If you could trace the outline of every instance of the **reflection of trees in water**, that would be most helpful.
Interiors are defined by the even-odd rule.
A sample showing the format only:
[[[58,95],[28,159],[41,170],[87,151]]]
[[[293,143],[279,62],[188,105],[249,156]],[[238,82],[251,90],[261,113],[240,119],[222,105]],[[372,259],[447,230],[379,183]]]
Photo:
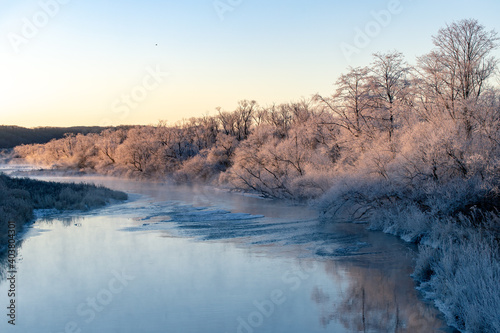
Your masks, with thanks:
[[[333,321],[340,323],[349,330],[362,332],[433,332],[445,325],[438,317],[438,311],[430,306],[426,306],[418,298],[411,279],[394,270],[385,270],[351,265],[346,270],[345,265],[331,260],[326,265],[327,272],[341,285],[342,281],[349,281],[348,286],[343,289],[339,295],[330,294],[318,287],[314,288],[311,297],[318,305],[321,311],[320,322],[325,328]]]
[[[81,220],[82,222],[85,218],[80,216],[76,216],[54,217],[46,216],[48,217],[43,217],[38,220],[46,224],[53,225],[57,223],[61,223],[62,225],[66,227],[75,226],[81,226]]]
[[[37,220],[40,224],[41,223],[52,225],[59,223],[66,227],[73,227],[71,226],[80,227],[82,222],[85,218],[80,216],[54,217],[46,216],[47,217],[42,217]],[[8,257],[8,249],[4,248],[0,253],[0,282],[2,282],[6,279],[9,266]],[[16,258],[16,268],[18,265],[19,254],[24,240],[25,239],[21,238],[16,240],[16,249],[17,253]]]
[[[9,266],[8,249],[3,249],[5,250],[0,251],[0,282],[3,282],[7,277],[7,273],[9,269]],[[23,240],[17,240],[16,243],[16,249],[17,251],[15,261],[16,259],[16,267],[17,269],[18,254],[23,242]]]
[[[3,251],[1,252],[0,253],[0,282],[4,281],[6,277],[7,268],[8,262],[8,253]]]

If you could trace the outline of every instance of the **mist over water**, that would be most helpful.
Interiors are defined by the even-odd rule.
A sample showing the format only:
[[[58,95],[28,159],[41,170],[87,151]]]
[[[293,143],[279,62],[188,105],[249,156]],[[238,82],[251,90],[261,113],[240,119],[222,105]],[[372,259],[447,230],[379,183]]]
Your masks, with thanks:
[[[36,178],[63,181],[81,181],[98,183],[131,194],[127,202],[84,213],[42,214],[26,235],[18,256],[18,316],[15,327],[7,324],[7,320],[0,321],[0,332],[93,332],[403,332],[430,332],[449,331],[434,307],[420,300],[411,277],[414,250],[393,236],[367,231],[363,225],[321,223],[315,210],[308,207],[251,197],[203,186],[185,187],[100,177],[57,177],[40,174]],[[5,304],[8,286],[4,280],[0,284],[0,298]]]

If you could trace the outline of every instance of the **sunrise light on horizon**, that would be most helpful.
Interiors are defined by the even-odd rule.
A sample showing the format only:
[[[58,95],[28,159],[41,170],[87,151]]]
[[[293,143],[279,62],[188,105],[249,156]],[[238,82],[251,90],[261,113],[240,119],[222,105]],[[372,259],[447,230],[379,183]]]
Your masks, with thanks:
[[[146,5],[131,1],[93,1],[41,0],[0,3],[0,59],[3,68],[0,83],[3,94],[0,100],[0,124],[31,127],[50,126],[153,124],[161,120],[175,122],[184,118],[215,113],[216,107],[232,111],[240,100],[255,100],[261,105],[294,101],[311,97],[314,93],[329,94],[333,92],[335,79],[350,66],[364,66],[370,64],[372,53],[398,49],[410,64],[414,64],[416,57],[432,49],[432,35],[448,23],[465,18],[475,18],[489,30],[500,30],[497,14],[500,9],[500,3],[492,1],[464,1],[444,2],[392,0],[388,1],[329,2],[277,1],[193,1],[189,2],[151,1]]]

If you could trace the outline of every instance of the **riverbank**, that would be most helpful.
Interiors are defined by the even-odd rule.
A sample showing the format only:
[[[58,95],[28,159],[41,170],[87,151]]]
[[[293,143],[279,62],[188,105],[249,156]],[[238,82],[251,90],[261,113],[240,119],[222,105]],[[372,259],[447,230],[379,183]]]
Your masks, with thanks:
[[[426,184],[419,186],[408,186],[388,181],[376,181],[367,177],[361,182],[354,176],[339,183],[321,200],[320,207],[325,223],[346,222],[362,223],[367,225],[369,229],[378,230],[395,235],[408,242],[419,245],[413,276],[420,290],[427,299],[432,300],[438,309],[444,314],[448,324],[463,332],[500,332],[500,292],[497,287],[500,276],[500,219],[498,215],[498,195],[481,181],[474,179],[444,183],[433,186]]]
[[[109,203],[126,200],[128,194],[118,191],[114,191],[104,187],[88,184],[62,183],[40,181],[26,178],[13,178],[0,173],[0,254],[5,251],[7,244],[9,228],[9,224],[15,224],[16,233],[21,232],[25,225],[33,221],[35,209],[80,210],[84,211],[104,206]]]

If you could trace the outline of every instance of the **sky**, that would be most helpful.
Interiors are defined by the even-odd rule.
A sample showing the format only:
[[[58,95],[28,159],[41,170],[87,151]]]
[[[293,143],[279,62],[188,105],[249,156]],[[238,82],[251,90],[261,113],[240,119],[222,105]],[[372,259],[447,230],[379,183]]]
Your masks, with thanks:
[[[0,124],[30,127],[51,126],[154,124],[163,119],[171,123],[191,117],[216,114],[216,107],[233,111],[240,100],[255,100],[262,106],[295,101],[320,93],[326,95],[333,93],[335,80],[350,67],[370,65],[374,52],[401,51],[412,65],[416,58],[432,50],[432,36],[445,25],[464,18],[475,18],[489,30],[500,31],[500,0],[450,1],[409,0],[307,1],[281,0],[147,0],[143,1],[121,0],[0,0]]]

